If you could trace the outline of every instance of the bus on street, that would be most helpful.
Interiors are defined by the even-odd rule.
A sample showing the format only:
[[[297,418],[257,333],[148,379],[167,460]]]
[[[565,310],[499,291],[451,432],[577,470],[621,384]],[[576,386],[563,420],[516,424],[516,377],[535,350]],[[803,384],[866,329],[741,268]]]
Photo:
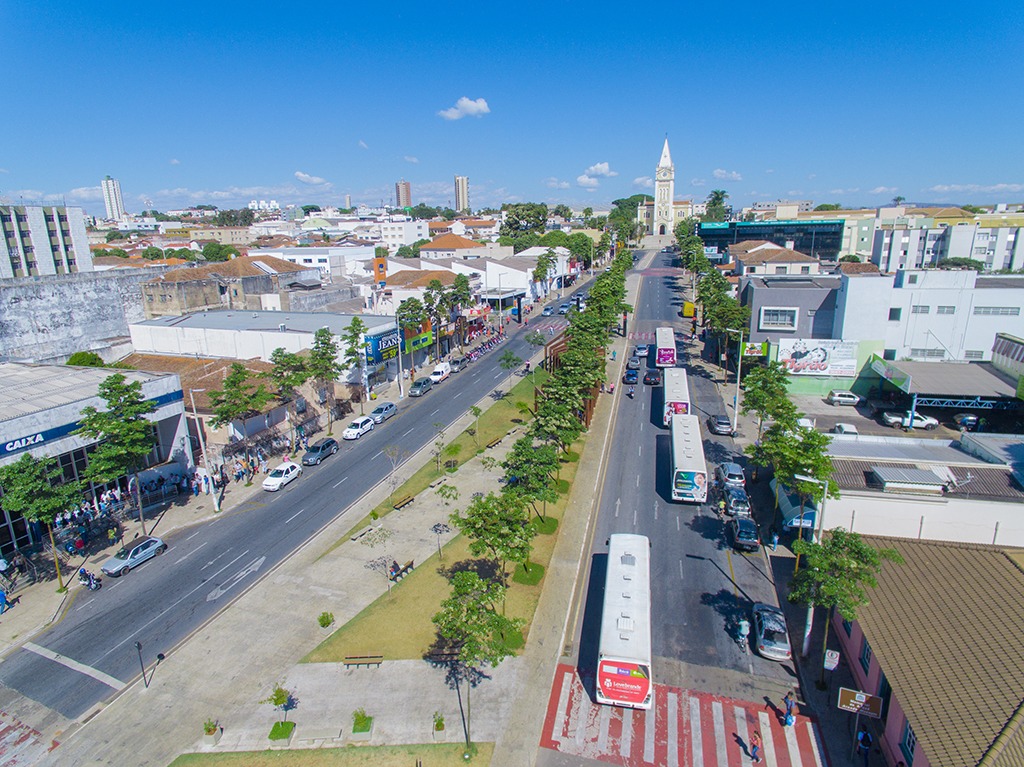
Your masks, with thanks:
[[[673,368],[665,371],[663,391],[664,397],[664,413],[663,422],[666,427],[670,426],[672,415],[688,415],[692,411],[688,381],[688,376],[686,370],[681,368]]]
[[[706,502],[708,489],[708,476],[706,460],[703,449],[700,422],[696,415],[672,415],[671,420],[671,456],[672,464],[671,491],[673,500],[700,504]]]
[[[631,534],[612,534],[608,541],[608,559],[601,624],[596,689],[597,703],[631,708],[648,709],[652,708],[654,688],[651,675],[650,542],[646,536]]]
[[[657,367],[674,367],[676,364],[676,346],[674,330],[670,327],[660,327],[656,329],[655,346],[656,350],[655,363]]]

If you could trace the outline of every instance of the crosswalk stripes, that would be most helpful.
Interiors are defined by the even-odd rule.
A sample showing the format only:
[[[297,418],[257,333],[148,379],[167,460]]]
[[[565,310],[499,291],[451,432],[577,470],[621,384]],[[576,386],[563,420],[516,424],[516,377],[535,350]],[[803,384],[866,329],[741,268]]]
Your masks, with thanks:
[[[653,765],[672,767],[752,767],[749,740],[756,729],[762,737],[764,764],[768,767],[828,767],[827,758],[815,722],[806,716],[797,716],[796,725],[787,727],[761,705],[663,685],[655,685],[654,706],[648,711],[596,705],[586,691],[574,668],[564,664],[559,666],[550,695],[541,746],[563,753],[630,767]]]

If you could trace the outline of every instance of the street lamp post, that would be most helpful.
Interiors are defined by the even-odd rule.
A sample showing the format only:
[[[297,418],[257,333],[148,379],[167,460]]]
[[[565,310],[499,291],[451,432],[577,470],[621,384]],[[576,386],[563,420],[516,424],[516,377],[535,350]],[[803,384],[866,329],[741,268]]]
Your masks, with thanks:
[[[738,330],[727,328],[726,332],[738,333],[737,364],[736,392],[734,398],[734,408],[733,431],[734,435],[738,430],[738,422],[740,383],[742,361],[743,341],[743,329]]]
[[[499,289],[498,304],[499,331],[499,335],[503,330],[503,295],[501,286],[502,274],[498,273],[498,285]]]
[[[199,420],[194,399],[194,393],[197,389],[190,389],[190,396],[195,424],[202,456],[203,464],[210,482],[215,513],[220,513],[220,507],[219,490],[214,484],[214,479],[207,456],[202,426]],[[205,391],[205,389],[198,389],[198,391]]]
[[[823,532],[823,528],[828,489],[827,481],[823,481],[806,475],[794,475],[794,480],[815,484],[822,487],[822,499],[820,508],[817,510],[818,516],[816,532],[812,532],[811,543],[820,542]],[[811,602],[808,606],[801,654],[803,658],[809,654],[811,635],[813,626],[814,604]]]
[[[133,644],[137,650],[141,669],[144,682],[146,689],[149,685],[149,680],[146,673],[146,670],[142,655],[142,647],[141,642],[137,641]]]

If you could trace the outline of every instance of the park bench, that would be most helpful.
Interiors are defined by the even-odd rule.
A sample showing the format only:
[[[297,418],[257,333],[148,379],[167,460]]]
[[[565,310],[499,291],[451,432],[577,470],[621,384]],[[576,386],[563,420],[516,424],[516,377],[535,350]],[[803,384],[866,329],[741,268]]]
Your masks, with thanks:
[[[409,495],[400,499],[394,503],[393,508],[396,510],[400,510],[405,506],[411,504],[414,500],[414,495]]]
[[[432,482],[431,482],[429,486],[431,489],[435,488],[439,485],[445,483],[448,477],[442,477]]]
[[[488,443],[486,446],[488,449],[496,447],[502,441],[502,437],[497,437]]]
[[[343,660],[343,666],[347,668],[363,666],[364,665],[368,667],[373,666],[379,666],[383,663],[384,656],[380,655],[365,655],[363,656],[345,656]]]
[[[410,560],[402,566],[400,570],[396,573],[388,575],[392,581],[397,582],[414,569],[414,561]]]
[[[351,536],[350,540],[354,542],[360,539],[374,529],[382,526],[382,523],[378,523],[377,525],[369,525]]]
[[[301,741],[311,742],[320,740],[324,741],[333,740],[339,740],[342,736],[343,728],[339,726],[332,726],[321,728],[310,728],[302,727],[297,729],[297,739]]]

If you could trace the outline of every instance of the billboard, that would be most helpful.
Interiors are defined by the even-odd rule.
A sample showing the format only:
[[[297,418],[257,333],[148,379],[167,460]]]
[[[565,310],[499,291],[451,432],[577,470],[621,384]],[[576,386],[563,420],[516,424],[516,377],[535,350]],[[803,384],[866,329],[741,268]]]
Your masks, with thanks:
[[[768,351],[768,342],[755,343],[745,342],[742,348],[742,355],[745,357],[762,357],[767,355]]]
[[[651,691],[651,681],[648,665],[624,660],[603,659],[599,662],[597,683],[603,698],[611,702],[629,706],[642,705]]]
[[[854,378],[857,374],[857,360],[858,342],[829,339],[780,339],[779,344],[778,361],[785,366],[788,373],[793,375]]]

